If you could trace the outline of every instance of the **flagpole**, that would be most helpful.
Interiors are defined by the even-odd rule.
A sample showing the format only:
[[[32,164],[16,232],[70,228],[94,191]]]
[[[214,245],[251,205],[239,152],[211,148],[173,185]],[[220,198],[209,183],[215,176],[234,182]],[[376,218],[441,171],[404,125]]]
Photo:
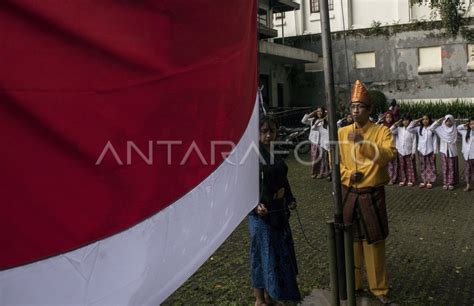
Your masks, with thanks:
[[[335,237],[336,251],[336,257],[339,298],[342,300],[347,300],[347,293],[345,269],[344,242],[343,204],[342,202],[341,183],[339,155],[337,127],[334,79],[331,41],[330,30],[330,25],[328,5],[328,0],[319,0],[320,8],[320,14],[323,57],[325,86],[326,102],[329,118],[329,128],[330,150],[332,169],[332,177],[333,197],[336,209],[334,216]]]

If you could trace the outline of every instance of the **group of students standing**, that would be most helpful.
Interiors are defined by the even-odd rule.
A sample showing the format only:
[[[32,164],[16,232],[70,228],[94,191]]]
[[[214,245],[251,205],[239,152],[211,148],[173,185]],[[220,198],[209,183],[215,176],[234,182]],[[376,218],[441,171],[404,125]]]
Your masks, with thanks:
[[[462,151],[465,162],[465,176],[466,186],[463,191],[471,191],[471,185],[474,180],[474,134],[474,119],[470,119],[466,123],[456,126],[453,115],[448,115],[435,121],[427,114],[413,121],[408,115],[403,115],[399,120],[391,111],[387,111],[378,122],[388,127],[394,136],[398,156],[389,163],[388,168],[390,179],[389,185],[397,183],[401,186],[413,186],[417,180],[416,156],[418,151],[420,182],[418,187],[431,189],[436,179],[436,155],[440,155],[442,168],[443,184],[443,190],[452,190],[459,183],[457,139],[459,133],[462,138]]]
[[[443,169],[444,188],[449,191],[456,185],[457,154],[456,141],[459,133],[462,138],[462,152],[465,159],[466,191],[470,190],[470,184],[474,179],[474,118],[456,127],[453,116],[448,115],[433,122],[428,115],[412,121],[407,115],[398,120],[396,105],[392,105],[388,112],[381,117],[378,124],[369,116],[373,110],[373,104],[363,83],[357,79],[352,89],[350,104],[351,114],[338,122],[340,168],[344,207],[343,212],[344,223],[353,225],[354,242],[355,290],[363,290],[362,272],[365,268],[370,292],[383,304],[390,304],[385,248],[385,242],[389,233],[384,184],[399,182],[401,186],[413,186],[415,182],[415,155],[417,150],[420,160],[422,181],[419,187],[431,189],[436,178],[435,155],[440,153]],[[288,168],[283,158],[272,151],[272,142],[276,140],[278,124],[274,118],[263,116],[260,121],[260,199],[258,204],[249,214],[251,277],[256,306],[271,305],[284,305],[284,301],[294,304],[301,300],[297,279],[298,270],[293,237],[289,222],[291,211],[296,208],[296,201],[287,178]],[[322,178],[329,175],[329,139],[327,115],[324,107],[318,107],[314,112],[304,115],[302,122],[311,126],[311,134],[312,178]],[[360,160],[364,166],[358,166]]]
[[[466,183],[465,191],[470,191],[474,180],[474,140],[471,136],[474,132],[474,117],[466,122],[456,126],[453,115],[448,115],[435,121],[427,114],[413,121],[407,114],[398,119],[398,107],[394,100],[389,110],[381,116],[377,122],[389,128],[393,135],[398,153],[397,157],[388,164],[388,170],[390,177],[389,186],[397,183],[401,186],[414,186],[417,179],[416,157],[418,154],[419,167],[420,188],[432,189],[437,177],[436,164],[436,156],[440,155],[444,190],[452,190],[459,182],[457,139],[459,133],[462,139],[462,154],[465,160],[464,176]],[[329,136],[327,114],[324,107],[318,107],[312,112],[304,115],[301,122],[310,126],[311,157],[312,165],[311,174],[312,178],[330,178],[329,143]],[[338,128],[354,123],[350,114],[337,122]]]

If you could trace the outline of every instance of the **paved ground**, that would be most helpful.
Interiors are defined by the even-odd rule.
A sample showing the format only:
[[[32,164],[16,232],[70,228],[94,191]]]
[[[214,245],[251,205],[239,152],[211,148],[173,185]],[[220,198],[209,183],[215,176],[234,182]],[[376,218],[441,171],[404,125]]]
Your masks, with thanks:
[[[309,295],[305,297],[300,306],[331,306],[331,294],[330,290],[318,289],[314,289]],[[368,297],[363,296],[359,296],[356,301],[356,305],[363,306],[377,306],[381,304],[378,301]],[[340,301],[340,306],[344,306],[348,305],[346,301]],[[392,306],[399,306],[395,303],[391,303]]]
[[[461,185],[453,191],[445,191],[438,185],[433,190],[421,190],[415,187],[387,186],[387,198],[390,228],[390,233],[387,244],[389,278],[392,288],[390,296],[394,302],[400,305],[474,305],[474,253],[473,249],[474,225],[474,192],[466,193],[461,191]],[[301,229],[295,215],[291,219],[300,273],[298,279],[302,294],[306,297],[313,295],[324,295],[329,286],[326,233],[325,221],[331,218],[333,213],[333,204],[331,194],[331,184],[324,180],[312,180],[309,176],[309,169],[289,159],[289,178],[299,203],[299,212],[306,234],[317,249],[312,249],[304,240]],[[252,304],[253,298],[250,291],[248,254],[249,244],[246,220],[245,220],[206,263],[176,292],[164,304],[191,304],[248,305]],[[377,304],[368,293],[364,303]],[[305,305],[318,305],[313,303],[307,298]]]

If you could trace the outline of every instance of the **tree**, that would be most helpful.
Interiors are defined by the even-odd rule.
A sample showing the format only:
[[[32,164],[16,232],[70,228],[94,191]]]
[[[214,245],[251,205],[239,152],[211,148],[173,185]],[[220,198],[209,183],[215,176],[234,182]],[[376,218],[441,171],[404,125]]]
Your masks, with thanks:
[[[468,12],[470,7],[472,4],[472,0],[429,0],[430,8],[438,11],[442,22],[444,27],[450,35],[456,36],[460,29],[463,24],[463,18],[466,12]],[[410,0],[411,5],[421,5],[426,1],[422,0]]]

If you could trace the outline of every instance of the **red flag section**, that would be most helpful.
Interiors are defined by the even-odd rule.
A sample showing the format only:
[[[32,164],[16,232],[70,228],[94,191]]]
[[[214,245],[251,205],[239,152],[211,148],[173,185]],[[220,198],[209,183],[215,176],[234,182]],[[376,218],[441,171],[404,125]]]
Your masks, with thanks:
[[[127,229],[171,204],[211,174],[222,161],[221,152],[230,151],[228,146],[216,146],[213,154],[212,140],[238,142],[246,128],[255,102],[256,84],[256,1],[172,0],[125,1],[3,0],[0,4],[0,133],[1,137],[0,162],[0,242],[4,251],[0,253],[0,269],[10,268],[68,251]]]

